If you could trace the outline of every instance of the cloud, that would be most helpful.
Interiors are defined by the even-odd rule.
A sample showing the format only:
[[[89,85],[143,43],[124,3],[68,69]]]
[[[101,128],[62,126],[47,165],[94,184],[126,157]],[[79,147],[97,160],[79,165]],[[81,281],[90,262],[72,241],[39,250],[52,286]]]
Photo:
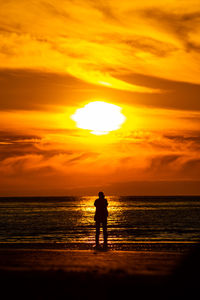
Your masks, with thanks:
[[[104,186],[104,192],[108,195],[113,195],[111,194],[122,196],[139,195],[153,196],[157,195],[158,196],[163,195],[167,196],[178,195],[199,195],[200,191],[200,181],[196,180],[159,180],[141,181],[137,181],[121,182],[116,182],[112,183],[107,186]],[[79,189],[79,194],[82,195],[86,191],[94,195],[98,187],[92,187],[92,186],[85,189]]]
[[[200,173],[200,159],[199,155],[192,153],[186,152],[188,153],[172,154],[174,153],[168,154],[161,154],[155,155],[149,160],[150,164],[148,168],[144,171],[149,175],[147,180],[169,180],[173,181],[180,180],[198,180]]]
[[[158,171],[159,173],[159,174],[164,171],[165,173],[166,171],[166,170],[172,167],[174,170],[175,168],[175,166],[180,158],[182,158],[182,155],[176,154],[168,154],[166,155],[159,155],[153,158],[152,158],[149,169],[150,170],[154,172],[154,171]]]
[[[42,71],[22,69],[2,69],[0,72],[0,82],[1,86],[0,93],[0,110],[4,111],[9,110],[37,110],[42,111],[55,110],[60,107],[78,106],[81,102],[85,102],[89,99],[104,96],[111,91],[111,96],[116,98],[117,94],[114,90],[110,90],[109,88],[91,84],[80,80],[68,74],[60,74]]]
[[[121,144],[117,147],[119,154],[122,150],[115,175],[116,180],[116,174],[120,174],[118,180],[124,177],[124,181],[139,180],[143,181],[144,179],[149,180],[175,180],[179,179],[184,180],[197,180],[199,176],[199,161],[200,157],[199,152],[199,148],[200,142],[198,132],[194,131],[183,132],[178,135],[174,132],[164,133],[160,133],[155,131],[144,134],[142,132],[138,135],[134,134],[129,135],[128,140],[124,139],[122,146]]]
[[[199,153],[200,145],[200,139],[199,135],[194,136],[194,133],[190,132],[192,133],[185,135],[163,135],[163,138],[160,143],[165,145],[164,151],[155,153],[150,160],[150,164],[147,169],[151,174],[157,178],[164,179],[169,178],[174,179],[178,178],[190,180],[199,178],[200,162],[200,157]]]
[[[181,169],[181,172],[185,174],[187,178],[191,178],[190,179],[194,178],[198,178],[200,175],[200,157],[196,158],[197,157],[190,159],[184,163]]]
[[[85,172],[85,166],[92,168],[91,162],[92,164],[98,157],[99,153],[89,151],[85,151],[81,148],[77,149],[73,149],[68,143],[62,143],[62,137],[60,143],[56,143],[54,139],[46,141],[46,138],[42,138],[42,136],[37,136],[25,134],[19,134],[12,132],[0,131],[0,166],[1,174],[6,177],[13,176],[19,176],[23,177],[27,174],[36,173],[42,170],[42,174],[51,175],[52,173],[69,174],[72,172],[82,172],[81,168],[83,168],[83,172]]]
[[[41,9],[42,7],[51,15],[52,15],[53,18],[60,18],[64,20],[65,21],[69,21],[67,20],[71,19],[71,14],[67,12],[67,9],[63,9],[63,7],[58,7],[60,6],[52,3],[54,2],[46,1],[40,1],[42,2],[38,5],[41,5]]]
[[[168,134],[170,135],[164,134],[164,136],[163,137],[173,142],[173,144],[177,145],[180,148],[181,147],[185,149],[188,149],[188,151],[199,151],[200,149],[200,135],[198,131],[196,132],[191,132],[183,134]]]
[[[30,28],[29,24],[23,14],[23,6],[21,13],[16,16],[14,12],[15,5],[13,4],[12,12],[13,18],[19,20],[8,23],[5,19],[5,13],[10,13],[3,10],[0,20],[2,24],[1,29],[1,43],[0,43],[2,63],[1,68],[27,68],[49,70],[59,73],[66,73],[93,84],[102,84],[103,81],[111,87],[124,90],[132,90],[137,92],[148,93],[158,92],[158,89],[153,90],[147,88],[129,84],[116,79],[109,74],[100,70],[102,67],[110,64],[107,60],[104,56],[108,55],[111,63],[114,57],[106,52],[101,56],[102,50],[107,50],[100,43],[96,43],[90,39],[90,34],[82,37],[82,29],[81,26],[75,34],[69,28],[73,28],[74,24],[77,23],[80,16],[73,16],[74,6],[70,15],[63,6],[52,2],[39,2],[29,14],[30,19],[34,18],[34,13],[41,8],[39,15],[44,18],[40,20],[45,25],[40,27],[34,25]],[[66,21],[69,29],[66,31]],[[77,12],[81,9],[77,7]],[[85,19],[81,21],[85,24]],[[107,11],[104,7],[103,11]],[[87,10],[83,11],[87,14]],[[53,23],[54,27],[50,24]]]
[[[0,143],[4,143],[3,142],[10,144],[8,143],[15,143],[19,142],[19,143],[23,141],[24,142],[32,142],[32,141],[36,142],[40,140],[41,139],[40,137],[36,135],[26,134],[18,134],[14,132],[4,131],[0,131]]]
[[[86,3],[87,1],[89,5],[95,9],[96,9],[101,12],[102,16],[108,21],[115,21],[119,22],[119,20],[116,13],[115,14],[114,10],[110,4],[109,1],[105,1],[99,0],[100,1],[90,0],[86,0]]]
[[[24,146],[23,153],[15,151],[11,152],[10,155],[4,155],[4,157],[1,157],[0,164],[0,168],[2,176],[9,177],[13,177],[17,176],[23,178],[27,175],[37,174],[41,177],[40,171],[43,170],[43,174],[48,175],[53,175],[59,174],[65,177],[65,175],[70,175],[73,177],[82,172],[85,173],[84,165],[88,165],[91,159],[94,160],[98,155],[94,153],[82,153],[74,151],[73,153],[68,151],[53,151],[49,150],[45,151],[35,151],[34,147],[28,149]],[[84,168],[81,172],[81,165]]]
[[[136,94],[135,94],[133,99],[132,95],[127,93],[123,98],[123,94],[119,95],[126,101],[130,103],[139,103],[143,105],[155,107],[174,109],[189,110],[189,111],[196,110],[200,110],[199,96],[200,94],[200,85],[196,84],[163,79],[158,77],[152,76],[143,75],[135,73],[120,75],[116,74],[116,77],[118,77],[122,80],[126,81],[130,83],[134,82],[140,85],[144,85],[148,87],[154,88],[159,86],[165,93],[149,95],[142,95],[142,97]],[[195,116],[188,111],[188,119],[191,118],[194,120]],[[197,115],[195,120],[199,121],[199,115]]]
[[[49,72],[23,69],[2,69],[0,72],[0,82],[1,86],[0,93],[0,110],[35,110],[46,111],[51,110],[55,111],[60,106],[66,107],[79,105],[80,101],[86,101],[91,94],[97,93],[98,88],[93,85],[82,81],[68,74],[58,74]]]
[[[160,92],[160,87],[152,88],[118,79],[109,70],[115,70],[115,74],[121,75],[135,72],[146,75],[159,77],[171,80],[199,83],[200,76],[198,67],[199,55],[199,11],[196,7],[194,0],[184,4],[180,10],[178,2],[167,1],[164,5],[158,1],[151,2],[151,8],[148,2],[137,2],[123,1],[124,3],[113,1],[66,1],[68,2],[49,0],[39,1],[29,1],[29,12],[25,1],[11,2],[7,5],[1,2],[0,24],[0,33],[1,37],[0,41],[1,55],[0,53],[1,68],[25,68],[69,74],[92,84],[101,84],[106,83],[110,88],[141,93],[155,93]],[[193,12],[190,7],[194,7]],[[37,16],[37,22],[34,21]]]
[[[35,153],[39,154],[39,149],[37,149],[36,144],[37,144],[37,140],[33,139],[33,140],[28,137],[24,140],[20,138],[20,140],[17,140],[16,137],[9,137],[11,138],[7,138],[0,142],[0,161],[2,161],[8,158],[19,157],[17,156],[21,157],[27,154],[28,153]]]
[[[126,137],[122,137],[114,144],[110,143],[101,145],[81,145],[79,137],[75,144],[71,142],[76,140],[74,136],[71,137],[64,131],[57,135],[57,131],[48,129],[46,133],[36,134],[29,134],[19,133],[15,131],[0,131],[0,170],[2,178],[1,189],[4,190],[6,186],[13,186],[15,191],[20,189],[24,192],[29,189],[33,189],[33,185],[39,191],[43,190],[43,183],[46,193],[49,186],[49,191],[61,189],[63,192],[67,189],[72,190],[79,187],[96,186],[100,185],[104,186],[113,186],[115,182],[125,182],[140,181],[141,183],[145,181],[171,181],[198,180],[200,159],[198,147],[200,141],[197,132],[193,131],[178,135],[177,132],[160,133],[155,131],[143,132],[132,132]]]
[[[157,7],[156,7],[144,10],[144,16],[148,19],[150,19],[155,22],[165,30],[175,35],[183,45],[185,49],[186,52],[191,51],[195,51],[199,52],[200,44],[200,40],[198,45],[190,39],[192,34],[198,32],[196,31],[200,29],[200,12],[199,10],[194,12],[178,12],[168,11],[162,10]]]
[[[47,159],[60,154],[72,155],[74,152],[63,148],[58,144],[53,143],[53,141],[46,141],[44,134],[38,135],[19,133],[16,131],[0,131],[0,160],[2,161],[6,159],[10,159],[19,157],[19,159],[24,159],[22,158],[28,155],[34,155],[42,157],[45,159]],[[53,131],[50,132],[53,133]]]
[[[158,57],[165,57],[169,56],[172,52],[177,50],[177,48],[172,44],[158,40],[157,39],[146,36],[139,36],[135,35],[137,36],[133,36],[129,39],[125,40],[124,41],[122,37],[120,41],[119,39],[119,43],[122,43],[127,45],[131,47],[133,51],[133,52],[137,53],[139,51],[146,52]]]
[[[150,88],[155,89],[159,86],[167,92],[158,94],[140,94],[127,91],[118,91],[105,86],[94,85],[80,80],[68,74],[60,74],[42,71],[22,69],[2,69],[0,72],[0,111],[13,110],[36,110],[43,111],[58,110],[62,107],[78,106],[82,103],[87,102],[91,99],[107,99],[119,104],[126,103],[132,106],[137,105],[141,105],[164,108],[190,110],[200,110],[199,93],[200,95],[200,85],[176,82],[150,76],[146,76],[134,73],[126,75],[117,75],[113,69],[109,71],[115,77],[130,84],[135,83],[141,86],[145,86]],[[194,120],[194,115],[188,114],[188,119],[191,118]],[[199,121],[199,116],[197,115],[195,120]]]

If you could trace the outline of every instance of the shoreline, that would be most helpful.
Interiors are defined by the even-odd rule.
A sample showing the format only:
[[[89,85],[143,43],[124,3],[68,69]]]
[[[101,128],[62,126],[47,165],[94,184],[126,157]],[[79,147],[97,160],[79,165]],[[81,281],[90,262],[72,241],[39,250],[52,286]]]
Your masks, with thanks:
[[[171,252],[181,252],[186,253],[194,249],[198,246],[199,242],[187,241],[178,241],[180,242],[174,241],[152,241],[149,242],[145,241],[137,241],[129,243],[108,243],[108,249],[111,251],[148,251]],[[75,250],[93,250],[94,246],[94,243],[87,243],[75,242],[71,243],[63,242],[43,242],[45,243],[38,242],[28,243],[21,242],[23,243],[18,243],[0,242],[0,250],[3,249],[36,249],[41,250],[39,249]]]

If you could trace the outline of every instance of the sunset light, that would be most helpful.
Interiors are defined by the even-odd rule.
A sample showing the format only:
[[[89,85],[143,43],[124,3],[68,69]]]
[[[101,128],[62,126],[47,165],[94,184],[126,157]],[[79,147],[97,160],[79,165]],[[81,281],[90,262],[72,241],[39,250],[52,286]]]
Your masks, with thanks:
[[[67,1],[52,0],[6,1],[1,1],[0,21],[0,170],[1,174],[0,187],[0,196],[45,195],[94,195],[101,190],[112,195],[156,195],[200,194],[200,70],[199,66],[200,54],[200,15],[199,0],[181,1],[163,0],[142,1],[118,0],[96,1],[89,0]]]
[[[122,298],[127,294],[144,299],[163,296],[168,298],[173,294],[178,300],[188,294],[192,300],[198,293],[197,274],[200,251],[200,72],[200,0],[151,0],[12,0],[0,0],[0,201],[0,271],[6,291],[0,290],[9,299],[19,298],[25,300],[31,297],[35,299],[85,299],[90,300]]]
[[[121,109],[119,106],[105,102],[101,101],[94,101],[96,102],[91,102],[82,108],[77,109],[74,115],[72,115],[72,119],[77,123],[77,127],[80,128],[90,130],[92,134],[99,135],[107,134],[111,131],[119,129],[122,124],[125,120],[125,116],[121,113]]]

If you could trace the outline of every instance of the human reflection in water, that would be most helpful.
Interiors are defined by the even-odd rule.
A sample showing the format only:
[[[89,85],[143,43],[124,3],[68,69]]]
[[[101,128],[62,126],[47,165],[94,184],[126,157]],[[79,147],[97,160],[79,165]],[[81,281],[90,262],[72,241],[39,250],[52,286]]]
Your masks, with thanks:
[[[95,200],[94,205],[96,208],[95,216],[94,219],[96,222],[96,248],[99,248],[99,239],[100,229],[101,223],[103,228],[104,244],[104,249],[108,248],[107,247],[107,222],[108,212],[107,208],[108,204],[107,199],[106,200],[103,192],[99,192],[98,194],[99,198]]]

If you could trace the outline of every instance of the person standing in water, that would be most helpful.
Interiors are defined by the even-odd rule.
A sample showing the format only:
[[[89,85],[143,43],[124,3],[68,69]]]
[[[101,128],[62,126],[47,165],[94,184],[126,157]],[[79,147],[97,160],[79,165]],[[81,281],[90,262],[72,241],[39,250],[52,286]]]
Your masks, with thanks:
[[[107,208],[108,204],[107,199],[106,200],[103,192],[99,192],[98,194],[99,198],[95,200],[94,205],[96,208],[95,216],[94,219],[96,223],[96,246],[98,249],[99,245],[99,241],[100,227],[102,223],[103,230],[104,244],[104,248],[107,248],[107,222],[108,212]]]

